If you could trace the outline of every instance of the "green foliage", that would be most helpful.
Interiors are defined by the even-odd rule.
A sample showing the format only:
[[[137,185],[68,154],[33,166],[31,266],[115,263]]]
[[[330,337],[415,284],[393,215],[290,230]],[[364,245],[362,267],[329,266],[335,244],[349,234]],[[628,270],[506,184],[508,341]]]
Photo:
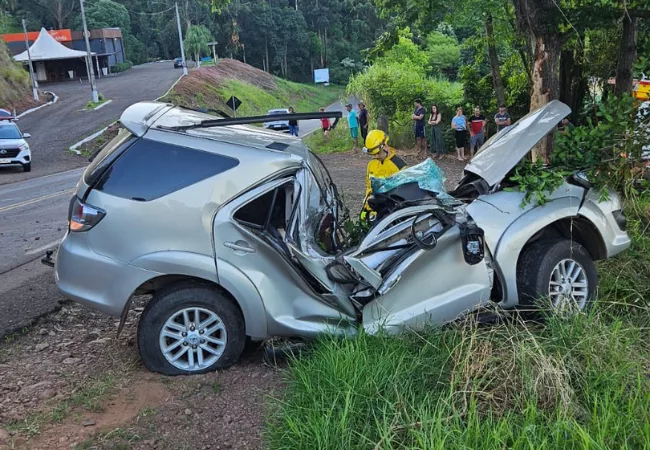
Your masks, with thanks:
[[[123,72],[129,69],[134,65],[131,61],[124,61],[126,62],[118,63],[110,67],[110,72],[113,73],[118,73]]]
[[[460,47],[456,39],[440,32],[433,32],[426,37],[426,50],[429,60],[429,64],[432,69],[433,75],[438,76],[444,75],[451,79],[455,78],[455,73],[458,67],[460,60]]]
[[[430,61],[427,53],[419,48],[405,37],[401,35],[399,44],[376,59],[374,64],[351,78],[347,90],[349,94],[358,96],[365,101],[374,119],[381,115],[389,116],[391,145],[402,146],[412,145],[414,140],[411,116],[414,109],[414,99],[419,98],[424,102],[424,106],[429,112],[431,104],[436,104],[442,115],[441,125],[445,131],[456,108],[463,103],[463,90],[461,84],[426,76],[427,66],[422,63]]]
[[[349,128],[344,117],[343,119],[339,120],[335,129],[329,131],[329,140],[326,140],[323,131],[319,129],[303,139],[304,144],[314,152],[317,153],[334,153],[347,151],[351,149],[353,145],[350,135]]]
[[[594,188],[606,199],[609,188],[627,196],[636,195],[638,183],[643,171],[640,159],[643,146],[650,145],[649,117],[639,121],[634,100],[631,96],[624,96],[620,99],[610,96],[605,102],[591,104],[585,125],[573,128],[564,135],[556,134],[555,151],[550,155],[549,167],[543,167],[541,161],[534,163],[526,159],[517,167],[510,181],[516,184],[520,190],[526,192],[525,203],[529,202],[533,196],[539,204],[545,203],[548,195],[560,186],[566,177],[576,172],[583,171]]]
[[[129,33],[131,29],[131,20],[128,11],[124,5],[112,0],[99,0],[88,4],[85,8],[87,28],[90,29],[117,27],[121,28],[122,33]],[[82,29],[81,17],[78,17],[75,23],[77,29]]]
[[[198,26],[191,26],[187,32],[184,42],[184,46],[187,53],[194,56],[195,61],[199,61],[202,54],[210,54],[210,49],[207,44],[212,41],[212,36],[210,32],[206,27],[200,25]]]
[[[357,337],[348,339],[322,338],[307,355],[291,360],[282,397],[272,400],[266,438],[270,449],[463,449],[527,449],[644,448],[650,436],[646,414],[650,405],[650,380],[646,375],[650,351],[645,335],[649,311],[642,308],[636,322],[613,318],[601,313],[566,318],[550,317],[544,326],[531,327],[518,323],[481,328],[471,322],[422,334],[406,333],[400,336],[369,336],[361,331]]]

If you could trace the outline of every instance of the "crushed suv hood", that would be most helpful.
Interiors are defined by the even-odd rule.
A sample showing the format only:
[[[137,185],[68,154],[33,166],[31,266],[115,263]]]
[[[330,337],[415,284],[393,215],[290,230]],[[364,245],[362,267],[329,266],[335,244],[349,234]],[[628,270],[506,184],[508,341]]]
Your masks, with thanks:
[[[480,149],[470,163],[466,166],[465,170],[481,177],[492,187],[501,181],[541,139],[557,126],[562,119],[570,114],[571,110],[568,106],[557,100],[553,100],[536,110],[529,113],[514,124],[491,137]]]

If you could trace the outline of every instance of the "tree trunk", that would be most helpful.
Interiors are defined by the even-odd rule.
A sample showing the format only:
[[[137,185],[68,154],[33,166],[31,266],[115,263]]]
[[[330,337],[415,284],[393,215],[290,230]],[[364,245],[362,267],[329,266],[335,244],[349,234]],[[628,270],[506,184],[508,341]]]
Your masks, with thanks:
[[[532,43],[534,56],[531,77],[532,82],[530,111],[534,111],[551,100],[559,98],[559,63],[562,46],[565,38],[559,34],[559,27],[562,17],[558,10],[554,0],[512,0],[515,7],[515,12],[517,20],[517,27],[529,37]],[[553,135],[551,134],[543,140],[532,150],[532,158],[535,162],[540,154],[547,162],[553,146]]]
[[[498,105],[505,104],[505,96],[503,82],[500,73],[500,69],[494,37],[493,19],[491,13],[486,13],[485,23],[486,35],[488,46],[488,55],[493,79],[493,83],[498,104]]]
[[[583,73],[584,65],[584,47],[580,45],[574,49],[562,50],[560,60],[560,91],[559,96],[560,100],[571,108],[572,112],[573,123],[574,123],[582,106],[584,98],[588,89],[588,85]]]
[[[626,13],[623,18],[623,31],[619,51],[619,57],[617,65],[616,74],[615,94],[619,97],[625,94],[630,94],[632,90],[633,80],[633,75],[632,71],[633,65],[636,59],[637,51],[636,47],[637,35],[636,31],[637,17],[629,17]]]

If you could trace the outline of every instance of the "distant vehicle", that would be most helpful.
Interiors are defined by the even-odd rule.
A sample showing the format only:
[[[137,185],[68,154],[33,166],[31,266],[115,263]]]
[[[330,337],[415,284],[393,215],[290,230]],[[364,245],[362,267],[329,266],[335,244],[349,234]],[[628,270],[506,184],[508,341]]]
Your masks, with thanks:
[[[288,120],[279,120],[277,121],[264,122],[264,128],[275,130],[289,130],[289,124]],[[286,107],[281,109],[272,109],[268,111],[268,115],[276,115],[287,114],[290,112]]]
[[[174,68],[182,68],[183,66],[183,62],[182,58],[175,58],[174,61]]]
[[[16,124],[12,121],[0,120],[0,167],[21,165],[25,173],[31,171],[31,149],[25,140],[32,136],[28,133],[22,133]]]
[[[16,119],[14,115],[9,111],[5,109],[0,108],[0,121],[5,120],[14,120]]]

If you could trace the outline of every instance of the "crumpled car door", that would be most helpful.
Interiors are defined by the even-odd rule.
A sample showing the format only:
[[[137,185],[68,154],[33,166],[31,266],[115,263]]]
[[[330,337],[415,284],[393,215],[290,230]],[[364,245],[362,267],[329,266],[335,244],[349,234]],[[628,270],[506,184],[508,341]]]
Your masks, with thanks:
[[[330,304],[334,304],[343,312],[347,314],[355,314],[355,308],[348,297],[349,293],[345,288],[328,276],[327,267],[334,261],[335,256],[327,251],[328,243],[332,238],[328,230],[332,229],[337,216],[336,205],[332,197],[332,193],[328,188],[321,185],[312,171],[306,166],[296,174],[296,190],[299,194],[297,206],[291,217],[285,242],[293,260],[314,277],[325,291],[322,295]]]

